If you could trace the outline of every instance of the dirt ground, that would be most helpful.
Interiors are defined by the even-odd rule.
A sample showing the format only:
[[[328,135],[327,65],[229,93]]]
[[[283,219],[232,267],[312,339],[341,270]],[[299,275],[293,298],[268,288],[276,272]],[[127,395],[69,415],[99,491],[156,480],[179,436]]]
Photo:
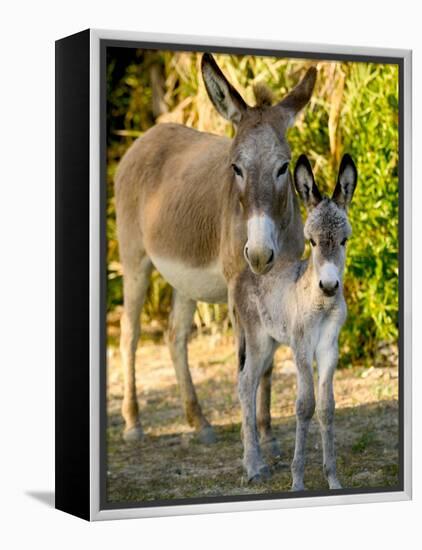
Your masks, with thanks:
[[[140,443],[125,443],[122,438],[123,422],[120,415],[122,396],[122,379],[118,348],[111,344],[108,349],[108,428],[107,501],[112,502],[126,502],[276,492],[289,491],[291,483],[290,466],[294,449],[295,427],[294,407],[296,391],[296,376],[289,350],[281,347],[277,352],[273,380],[272,415],[274,432],[282,448],[282,458],[271,466],[272,475],[269,481],[251,486],[244,483],[241,460],[242,448],[240,437],[240,410],[236,388],[236,364],[232,339],[228,337],[202,335],[192,339],[189,350],[191,371],[202,407],[216,431],[218,442],[209,447],[199,443],[184,419],[173,367],[165,344],[145,341],[138,347],[137,362],[138,395],[146,438]],[[337,371],[335,381],[337,461],[339,478],[344,488],[386,487],[398,485],[398,372],[396,367],[354,367]],[[322,472],[322,453],[317,421],[314,417],[308,440],[305,484],[308,490],[327,490],[327,485]]]

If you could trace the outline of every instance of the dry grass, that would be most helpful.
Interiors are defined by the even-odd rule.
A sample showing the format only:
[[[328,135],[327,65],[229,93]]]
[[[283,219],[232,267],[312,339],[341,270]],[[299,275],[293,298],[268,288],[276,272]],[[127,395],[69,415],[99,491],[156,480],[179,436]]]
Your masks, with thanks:
[[[294,411],[295,393],[295,373],[289,350],[281,348],[277,353],[273,384],[273,428],[283,450],[282,461],[272,465],[272,476],[269,482],[249,487],[242,482],[240,428],[240,411],[236,391],[236,368],[232,339],[228,337],[202,335],[193,339],[190,345],[191,371],[203,409],[216,429],[219,442],[210,448],[199,443],[185,421],[181,408],[175,375],[166,346],[161,343],[143,342],[137,352],[137,372],[141,410],[146,437],[144,443],[125,444],[121,437],[123,425],[120,415],[122,388],[119,353],[112,344],[108,349],[108,501],[120,502],[289,491],[291,481],[289,465],[293,455],[295,423]],[[335,390],[337,407],[336,418],[336,432],[339,475],[344,487],[381,487],[398,485],[398,386],[397,369],[392,367],[367,369],[355,367],[336,372]],[[316,419],[311,425],[305,481],[308,489],[327,489],[322,473],[321,447]]]

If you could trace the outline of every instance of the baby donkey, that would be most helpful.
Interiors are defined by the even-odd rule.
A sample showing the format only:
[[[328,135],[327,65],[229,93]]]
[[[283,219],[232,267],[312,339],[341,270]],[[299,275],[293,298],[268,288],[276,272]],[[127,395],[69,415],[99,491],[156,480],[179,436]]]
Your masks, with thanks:
[[[357,184],[357,170],[351,157],[347,154],[342,158],[337,183],[331,199],[322,196],[315,182],[310,163],[304,154],[298,160],[294,174],[295,186],[307,209],[307,218],[304,229],[305,238],[311,243],[310,259],[292,262],[280,256],[272,270],[266,275],[257,276],[246,269],[239,278],[235,292],[235,305],[241,335],[239,339],[239,375],[238,388],[242,412],[242,433],[244,449],[243,462],[249,481],[259,481],[269,476],[269,469],[263,459],[257,434],[256,407],[257,388],[262,377],[271,366],[273,353],[280,343],[292,348],[297,371],[296,438],[294,457],[291,467],[293,481],[291,490],[304,490],[305,447],[310,421],[315,410],[313,371],[313,360],[316,359],[318,374],[318,395],[317,410],[322,439],[324,472],[331,490],[341,488],[336,472],[333,421],[335,405],[333,393],[333,377],[338,358],[338,335],[346,317],[346,306],[343,294],[342,278],[345,262],[345,245],[351,231],[346,212]]]

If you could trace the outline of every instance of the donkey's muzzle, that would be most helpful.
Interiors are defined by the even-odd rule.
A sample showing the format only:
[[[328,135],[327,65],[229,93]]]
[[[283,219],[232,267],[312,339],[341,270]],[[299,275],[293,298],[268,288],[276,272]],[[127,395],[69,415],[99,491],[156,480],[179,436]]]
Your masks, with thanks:
[[[323,283],[320,279],[319,284],[319,286],[325,295],[331,297],[335,295],[339,287],[339,282],[338,280],[334,282],[325,282]]]
[[[268,272],[272,268],[274,261],[275,254],[273,249],[265,247],[255,248],[251,251],[247,245],[244,249],[244,254],[247,261],[252,271],[256,274],[263,274]]]

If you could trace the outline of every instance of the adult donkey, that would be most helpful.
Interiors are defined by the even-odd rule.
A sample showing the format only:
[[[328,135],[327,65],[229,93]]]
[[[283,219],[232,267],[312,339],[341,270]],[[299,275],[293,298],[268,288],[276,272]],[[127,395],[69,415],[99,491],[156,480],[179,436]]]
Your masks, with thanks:
[[[169,325],[168,342],[188,423],[196,429],[201,440],[207,444],[215,440],[214,432],[201,410],[188,368],[187,343],[197,300],[214,303],[230,299],[235,280],[247,263],[256,274],[269,272],[278,254],[299,259],[304,249],[302,222],[289,171],[290,150],[284,134],[295,116],[310,100],[316,77],[316,68],[310,68],[300,83],[280,102],[272,107],[268,92],[257,93],[257,106],[249,107],[225,77],[210,54],[203,54],[202,73],[209,97],[220,114],[236,126],[236,136],[233,140],[199,131],[177,124],[159,124],[137,139],[122,158],[116,174],[115,189],[118,240],[124,277],[124,306],[121,322],[121,354],[124,377],[124,394],[122,412],[125,422],[124,439],[139,440],[143,434],[139,418],[135,374],[135,354],[140,332],[140,314],[154,266],[173,287],[173,302]],[[260,382],[258,420],[263,441],[271,441],[270,413],[271,368]]]

